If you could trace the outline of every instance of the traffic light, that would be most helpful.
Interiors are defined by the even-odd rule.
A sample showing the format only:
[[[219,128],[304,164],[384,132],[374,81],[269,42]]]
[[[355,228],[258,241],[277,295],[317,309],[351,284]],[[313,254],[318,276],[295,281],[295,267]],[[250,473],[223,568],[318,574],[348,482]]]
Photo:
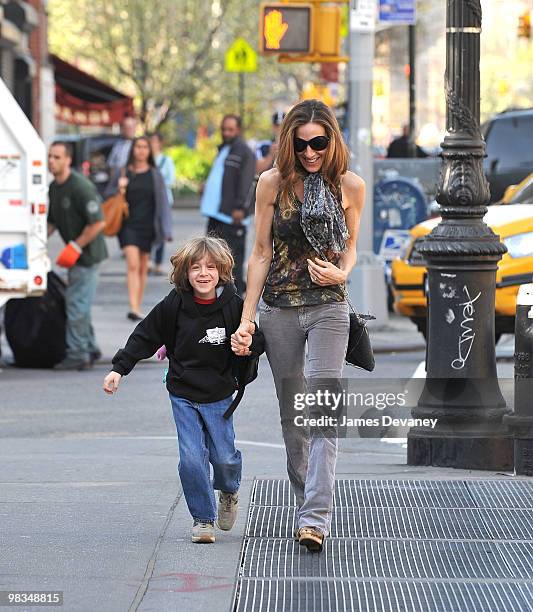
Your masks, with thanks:
[[[259,48],[261,53],[267,55],[278,54],[279,62],[337,62],[348,61],[348,58],[340,57],[341,33],[341,8],[337,6],[322,6],[321,0],[309,0],[309,2],[266,2],[260,5],[260,39]]]
[[[312,35],[313,31],[313,7],[309,4],[266,3],[261,5],[260,22],[260,52],[264,54],[279,53],[310,53],[313,49]]]
[[[529,39],[531,36],[531,15],[529,11],[528,11],[519,16],[518,31],[518,38],[525,38]]]

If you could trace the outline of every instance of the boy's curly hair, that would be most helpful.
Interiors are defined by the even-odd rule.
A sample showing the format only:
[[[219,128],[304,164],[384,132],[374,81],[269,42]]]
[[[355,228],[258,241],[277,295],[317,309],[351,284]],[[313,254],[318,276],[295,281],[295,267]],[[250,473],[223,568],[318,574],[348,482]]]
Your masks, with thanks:
[[[233,281],[232,271],[234,264],[234,259],[229,246],[226,241],[215,236],[203,236],[189,239],[170,259],[173,269],[170,275],[170,282],[174,284],[176,289],[190,291],[191,287],[188,278],[189,267],[194,263],[206,256],[210,257],[216,265],[220,277],[219,284],[223,284]]]

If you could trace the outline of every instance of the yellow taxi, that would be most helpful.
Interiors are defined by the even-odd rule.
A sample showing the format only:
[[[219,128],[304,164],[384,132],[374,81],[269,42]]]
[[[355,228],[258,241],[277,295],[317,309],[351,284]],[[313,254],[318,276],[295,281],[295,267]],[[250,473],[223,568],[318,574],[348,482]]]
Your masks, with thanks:
[[[501,204],[490,206],[484,220],[500,238],[508,250],[498,264],[496,283],[495,311],[496,317],[496,342],[503,333],[514,333],[514,320],[516,309],[516,297],[521,284],[533,282],[533,173],[519,185],[520,189],[507,192]],[[421,241],[442,220],[438,217],[426,221],[411,229],[411,238],[402,255],[392,262],[391,280],[395,312],[408,317],[415,323],[422,334],[426,335],[426,320],[427,302],[425,292],[426,269],[425,263],[417,249]],[[519,201],[528,203],[515,203]]]

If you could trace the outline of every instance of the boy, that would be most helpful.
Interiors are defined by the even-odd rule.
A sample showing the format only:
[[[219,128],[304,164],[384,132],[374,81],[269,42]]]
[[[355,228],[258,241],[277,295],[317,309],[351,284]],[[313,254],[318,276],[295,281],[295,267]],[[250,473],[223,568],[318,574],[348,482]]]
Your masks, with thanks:
[[[169,361],[169,371],[166,380],[177,430],[180,459],[178,469],[186,501],[193,519],[192,542],[212,544],[215,540],[214,522],[217,517],[214,489],[220,490],[217,527],[230,531],[236,520],[242,463],[240,451],[235,449],[233,423],[230,414],[242,395],[243,387],[252,378],[246,366],[257,366],[257,359],[264,349],[262,334],[257,330],[237,357],[232,353],[229,337],[239,326],[242,310],[242,301],[232,283],[233,256],[226,242],[218,238],[209,236],[190,240],[171,258],[173,270],[170,278],[176,288],[141,321],[128,340],[124,349],[118,351],[113,360],[113,370],[105,377],[103,389],[112,395],[117,389],[122,376],[128,374],[139,360],[151,356],[164,343]],[[238,399],[233,400],[237,377],[240,389]],[[213,467],[214,478],[211,484],[209,462]]]

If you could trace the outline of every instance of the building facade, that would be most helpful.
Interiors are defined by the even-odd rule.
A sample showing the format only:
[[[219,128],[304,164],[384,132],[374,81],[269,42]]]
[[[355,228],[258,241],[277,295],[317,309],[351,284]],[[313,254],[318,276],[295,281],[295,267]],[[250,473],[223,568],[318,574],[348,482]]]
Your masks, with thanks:
[[[55,130],[53,109],[54,91],[53,73],[48,59],[46,2],[42,0],[0,0],[0,76],[36,129],[45,141],[51,139]]]

